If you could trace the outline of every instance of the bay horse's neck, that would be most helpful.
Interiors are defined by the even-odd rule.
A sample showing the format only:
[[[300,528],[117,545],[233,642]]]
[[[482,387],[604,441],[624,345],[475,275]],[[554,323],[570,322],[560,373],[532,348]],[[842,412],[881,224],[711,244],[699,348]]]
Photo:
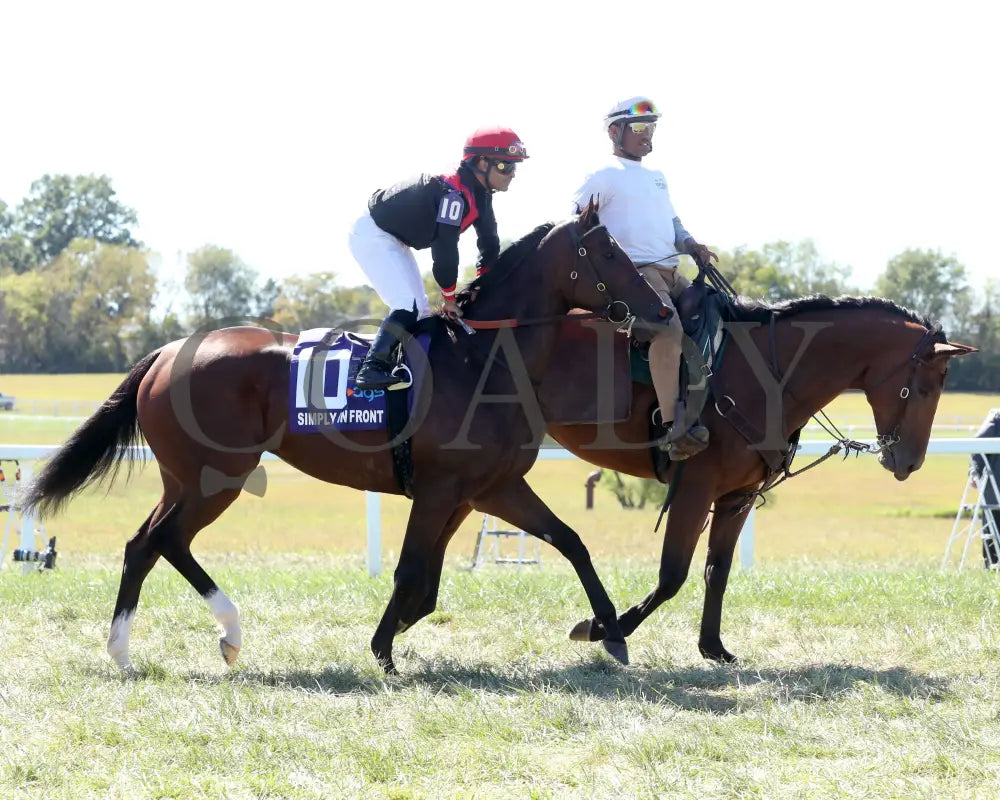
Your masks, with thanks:
[[[482,292],[468,309],[467,316],[470,320],[511,320],[522,321],[550,319],[546,322],[515,327],[515,335],[528,372],[534,381],[540,381],[555,345],[558,329],[557,320],[569,312],[569,303],[557,289],[559,269],[569,272],[570,266],[560,266],[566,257],[555,242],[548,242],[486,291]]]
[[[776,333],[778,360],[782,376],[788,376],[783,396],[785,425],[788,432],[806,424],[811,416],[846,390],[863,389],[867,373],[876,363],[885,362],[888,353],[892,363],[905,363],[924,330],[913,322],[884,310],[859,308],[840,308],[797,314],[779,322]],[[803,341],[803,325],[819,328],[789,375],[789,369]]]

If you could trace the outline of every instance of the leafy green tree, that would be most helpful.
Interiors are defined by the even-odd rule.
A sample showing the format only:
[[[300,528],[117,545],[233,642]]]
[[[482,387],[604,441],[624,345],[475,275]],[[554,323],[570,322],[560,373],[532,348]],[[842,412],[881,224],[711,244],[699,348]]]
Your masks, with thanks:
[[[775,302],[791,298],[796,296],[790,275],[783,274],[763,253],[745,248],[737,248],[731,252],[719,252],[719,268],[739,294],[752,298]]]
[[[22,234],[33,252],[36,265],[51,262],[75,239],[90,239],[109,244],[139,247],[130,230],[137,222],[135,211],[119,202],[107,176],[48,174],[32,183],[28,196],[20,204],[13,217],[13,232]]]
[[[187,255],[187,268],[184,284],[189,296],[190,323],[193,328],[236,317],[272,316],[279,288],[273,279],[260,283],[257,271],[245,264],[233,251],[214,245],[206,245]]]
[[[5,372],[29,372],[48,371],[47,343],[48,337],[48,308],[52,293],[51,283],[44,275],[34,272],[0,275],[0,301],[3,313],[0,317],[0,350],[3,354],[2,365]]]
[[[876,292],[904,306],[943,322],[947,326],[954,328],[962,312],[968,312],[971,299],[964,266],[953,257],[943,255],[937,251],[909,249],[892,258],[876,282]]]
[[[25,236],[17,230],[15,216],[8,208],[4,202],[0,199],[0,275],[11,272],[22,273],[34,266],[36,259]]]
[[[130,248],[107,245],[90,240],[76,240],[54,262],[19,275],[10,274],[0,279],[0,290],[4,297],[3,337],[7,368],[23,371],[74,372],[124,370],[129,364],[128,341],[135,327],[147,319],[155,286],[155,279],[144,252]]]
[[[68,320],[77,356],[91,370],[119,370],[130,364],[127,342],[135,327],[148,319],[157,283],[146,252],[131,247],[108,245],[92,240],[74,240],[45,271],[60,288],[69,293]]]
[[[791,291],[796,296],[803,296],[813,294],[824,294],[830,296],[856,292],[847,284],[851,268],[831,262],[823,261],[813,240],[807,239],[796,243],[781,241],[765,244],[763,248],[763,256],[782,276],[788,276]]]
[[[797,243],[779,241],[765,244],[760,251],[742,248],[720,253],[719,268],[738,292],[745,296],[775,302],[818,293],[834,296],[855,291],[848,284],[849,267],[823,261],[813,241],[807,239]]]
[[[386,314],[386,308],[372,288],[367,286],[339,287],[335,285],[336,274],[329,270],[315,273],[287,278],[282,283],[280,293],[274,304],[274,319],[286,330],[294,332],[315,327],[333,326],[346,320],[381,318]]]
[[[972,357],[953,360],[949,366],[948,389],[965,391],[1000,392],[1000,312],[1000,283],[991,279],[986,282],[983,297],[979,302],[970,303],[972,310],[968,312],[956,310],[954,326],[946,329],[950,339],[977,347],[980,351]]]

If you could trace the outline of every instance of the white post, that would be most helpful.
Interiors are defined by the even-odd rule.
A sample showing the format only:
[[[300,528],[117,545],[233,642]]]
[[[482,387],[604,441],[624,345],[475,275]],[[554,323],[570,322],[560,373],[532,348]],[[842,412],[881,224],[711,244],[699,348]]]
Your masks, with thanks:
[[[748,570],[752,568],[754,563],[754,529],[755,507],[752,507],[745,521],[739,537],[739,558],[740,568]]]
[[[376,492],[366,491],[367,543],[367,559],[369,575],[373,578],[381,573],[381,521],[380,494]]]
[[[22,512],[21,517],[21,529],[20,546],[23,551],[35,551],[35,540],[34,519],[32,513]],[[18,497],[22,494],[24,489],[30,482],[33,472],[33,464],[30,460],[20,463],[21,480],[18,489]],[[27,574],[35,568],[35,564],[25,561],[22,566],[22,573]],[[13,508],[9,513],[14,513]]]

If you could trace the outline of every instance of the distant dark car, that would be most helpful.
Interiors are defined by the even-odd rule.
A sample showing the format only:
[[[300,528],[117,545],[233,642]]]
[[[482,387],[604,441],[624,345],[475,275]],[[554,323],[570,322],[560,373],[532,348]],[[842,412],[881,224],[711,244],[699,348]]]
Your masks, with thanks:
[[[11,396],[0,393],[0,410],[12,411],[15,406],[16,398]]]

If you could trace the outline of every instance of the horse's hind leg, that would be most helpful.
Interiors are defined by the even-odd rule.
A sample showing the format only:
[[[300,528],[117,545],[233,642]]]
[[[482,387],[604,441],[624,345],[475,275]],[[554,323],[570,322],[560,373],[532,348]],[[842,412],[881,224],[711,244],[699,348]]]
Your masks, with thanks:
[[[411,509],[398,563],[394,573],[393,592],[371,641],[371,650],[387,675],[396,673],[392,652],[394,637],[407,629],[421,616],[420,611],[426,607],[426,600],[432,592],[431,581],[436,557],[435,546],[450,523],[460,514],[462,507],[447,491],[432,492],[426,490],[415,498]]]
[[[467,504],[459,507],[452,515],[435,544],[429,563],[428,580],[429,588],[426,596],[417,611],[413,623],[431,613],[436,608],[444,559],[448,545],[459,527],[472,511],[472,506]]]
[[[143,582],[159,557],[159,552],[152,546],[151,539],[152,533],[163,524],[168,524],[177,511],[176,505],[169,503],[166,494],[126,545],[121,580],[112,620],[107,646],[108,653],[118,666],[124,669],[130,667],[129,646],[130,633]]]
[[[720,636],[722,604],[731,568],[736,543],[750,509],[745,493],[733,493],[716,501],[709,539],[705,571],[706,590],[698,645],[701,655],[708,659],[729,663],[735,662],[737,658],[723,646]]]
[[[237,659],[242,643],[242,631],[237,607],[205,571],[192,555],[190,546],[196,534],[213,521],[239,496],[240,489],[223,491],[210,497],[187,498],[173,525],[162,527],[157,533],[154,545],[159,552],[192,586],[203,598],[224,632],[219,641],[220,651],[227,664],[231,666]]]

